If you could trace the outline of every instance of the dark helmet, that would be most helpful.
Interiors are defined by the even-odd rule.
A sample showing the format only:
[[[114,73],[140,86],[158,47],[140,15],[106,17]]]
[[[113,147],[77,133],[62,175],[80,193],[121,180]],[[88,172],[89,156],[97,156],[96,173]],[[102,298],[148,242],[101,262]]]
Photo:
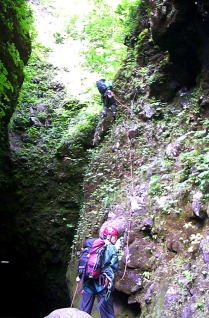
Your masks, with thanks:
[[[103,232],[104,237],[105,236],[109,235],[114,236],[119,236],[119,232],[116,228],[112,226],[108,226],[107,228],[106,226]]]

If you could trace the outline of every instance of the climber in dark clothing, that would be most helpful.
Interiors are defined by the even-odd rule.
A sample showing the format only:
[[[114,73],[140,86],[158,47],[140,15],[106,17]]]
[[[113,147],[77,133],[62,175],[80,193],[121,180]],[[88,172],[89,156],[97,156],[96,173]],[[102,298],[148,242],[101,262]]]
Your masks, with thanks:
[[[112,86],[111,82],[105,80],[105,79],[101,79],[96,82],[96,85],[101,95],[101,99],[104,106],[104,109],[102,113],[102,118],[105,118],[107,115],[108,110],[111,109],[113,118],[115,119],[116,115],[116,103],[113,92],[112,91]]]
[[[102,115],[103,118],[107,116],[107,113],[109,109],[111,109],[113,118],[117,117],[116,116],[116,104],[113,92],[111,90],[107,90],[103,96],[102,94],[102,101],[104,105],[104,109]]]

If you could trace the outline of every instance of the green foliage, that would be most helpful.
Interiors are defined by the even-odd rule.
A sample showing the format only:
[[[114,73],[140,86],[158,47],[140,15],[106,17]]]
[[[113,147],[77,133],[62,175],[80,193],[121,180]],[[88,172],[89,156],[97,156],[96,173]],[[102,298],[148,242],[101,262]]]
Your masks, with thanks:
[[[124,40],[126,35],[135,25],[134,19],[137,9],[141,2],[138,0],[129,1],[125,0],[120,1],[119,5],[106,0],[96,1],[97,0],[92,0],[89,2],[92,6],[92,10],[86,14],[86,16],[82,20],[77,15],[70,17],[66,25],[65,30],[68,35],[75,40],[78,39],[85,41],[85,49],[83,53],[86,61],[85,64],[89,69],[110,77],[112,77],[118,69],[126,53],[126,49],[124,45]]]
[[[145,271],[142,273],[143,277],[147,280],[150,280],[152,273],[147,271]]]
[[[55,34],[54,32],[54,36],[53,34],[55,41],[55,43],[58,44],[62,44],[64,41],[64,37],[60,32],[56,32]]]
[[[70,17],[65,27],[65,31],[69,37],[70,37],[74,40],[81,39],[81,40],[85,38],[82,35],[80,23],[79,16],[77,15],[73,15],[75,16]]]
[[[57,169],[55,156],[60,157],[66,156],[66,161],[63,165],[68,167],[62,169],[67,170],[66,174],[76,174],[81,177],[86,162],[86,150],[91,144],[92,137],[96,124],[97,117],[100,110],[96,104],[88,101],[80,101],[74,97],[67,96],[63,83],[52,81],[56,75],[56,68],[46,62],[44,58],[48,52],[45,47],[38,45],[34,45],[33,53],[25,70],[25,78],[19,98],[19,103],[10,123],[10,130],[17,131],[24,131],[25,138],[24,143],[20,144],[20,148],[15,152],[15,156],[19,159],[24,157],[25,165],[30,168],[32,179],[28,177],[20,182],[34,183],[34,175],[41,174],[45,170],[52,169]],[[16,176],[18,180],[22,180],[22,174]],[[44,161],[40,169],[40,160]]]
[[[188,178],[192,180],[199,188],[202,192],[205,192],[208,186],[209,182],[209,173],[208,169],[209,159],[209,152],[202,152],[199,150],[195,150],[180,154],[180,159],[183,164],[184,168],[184,170],[182,170],[183,175],[184,173],[184,178]],[[191,174],[189,169],[193,169],[193,173]]]
[[[20,67],[23,68],[23,62],[20,58],[20,56],[19,52],[16,47],[14,43],[9,43],[8,42],[7,47],[8,52],[12,58],[13,62],[16,67]]]
[[[23,36],[26,37],[30,34],[32,29],[31,26],[33,22],[33,18],[31,13],[28,7],[26,2],[23,0],[16,0],[15,2],[12,0],[6,0],[8,1],[3,1],[1,5],[0,19],[11,33],[14,32],[14,28],[19,28],[18,32]],[[16,19],[14,19],[14,16],[16,16]],[[15,22],[17,23],[15,26]]]
[[[152,195],[157,195],[155,194],[159,195],[161,193],[162,189],[160,181],[160,176],[158,175],[154,176],[152,176],[150,180],[149,194]]]
[[[0,97],[2,100],[2,94],[7,100],[6,93],[9,90],[13,91],[13,87],[8,79],[8,72],[2,62],[0,60]]]
[[[125,33],[126,34],[135,28],[138,21],[137,20],[138,9],[142,1],[140,0],[122,0],[120,4],[118,6],[116,12],[117,13],[120,15],[120,18],[123,22],[124,29]]]
[[[88,40],[88,44],[87,48],[84,52],[87,64],[95,71],[100,72],[104,74],[112,75],[119,66],[119,64],[125,53],[125,49],[122,44],[123,38],[121,35],[122,27],[121,22],[118,17],[109,5],[105,4],[105,1],[101,1],[99,4],[95,3],[95,9],[88,15],[87,19],[87,23],[83,30],[86,35]]]
[[[192,282],[194,279],[194,277],[190,270],[184,270],[183,273],[185,278],[188,282]]]
[[[16,101],[22,81],[23,71],[23,58],[26,63],[30,50],[30,40],[29,35],[31,28],[31,16],[26,3],[24,0],[19,0],[15,1],[9,0],[7,1],[2,1],[1,5],[0,20],[2,35],[0,42],[0,118],[4,117],[4,123],[2,120],[0,124],[1,135],[3,135],[6,126],[15,105]]]
[[[28,35],[29,34],[33,35],[32,34],[34,31],[33,27],[32,27],[34,19],[33,18],[32,14],[27,5],[25,1],[20,0],[16,0],[18,1],[15,1],[15,8],[14,8],[16,12],[17,18],[19,22],[22,34],[27,37]]]

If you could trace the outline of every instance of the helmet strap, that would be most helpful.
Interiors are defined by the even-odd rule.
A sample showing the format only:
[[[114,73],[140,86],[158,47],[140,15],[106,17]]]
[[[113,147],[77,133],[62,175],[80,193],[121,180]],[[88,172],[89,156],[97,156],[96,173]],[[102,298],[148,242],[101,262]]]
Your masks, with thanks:
[[[112,236],[109,234],[108,234],[106,238],[109,242],[110,241]]]

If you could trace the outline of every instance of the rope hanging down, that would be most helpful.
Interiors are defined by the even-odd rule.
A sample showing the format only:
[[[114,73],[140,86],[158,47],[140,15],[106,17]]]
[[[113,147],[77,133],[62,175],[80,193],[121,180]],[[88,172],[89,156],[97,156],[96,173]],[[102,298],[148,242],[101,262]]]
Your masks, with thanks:
[[[131,192],[132,194],[134,189],[133,178],[133,163],[132,150],[131,148],[132,142],[129,136],[128,135],[129,150],[129,154],[130,168],[131,186]],[[130,207],[130,211],[128,221],[127,237],[126,248],[127,252],[129,249],[129,244],[130,232],[131,228],[132,216],[133,212],[131,208]],[[127,254],[125,262],[125,265],[123,274],[120,280],[123,280],[126,274],[127,270],[129,254]]]
[[[74,294],[72,300],[70,308],[74,307],[73,306],[74,301],[78,290],[79,282],[77,282]]]

